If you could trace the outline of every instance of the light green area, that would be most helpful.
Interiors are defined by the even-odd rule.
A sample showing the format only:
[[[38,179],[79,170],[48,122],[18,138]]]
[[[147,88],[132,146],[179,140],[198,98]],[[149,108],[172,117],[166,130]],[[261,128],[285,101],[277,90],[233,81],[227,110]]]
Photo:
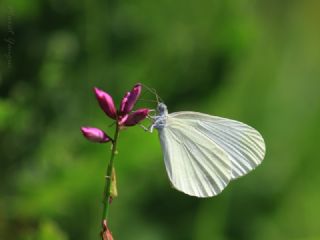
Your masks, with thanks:
[[[100,109],[92,93],[92,87],[96,86],[110,93],[118,105],[123,95],[138,81],[156,89],[171,111],[187,110],[198,111],[243,121],[259,130],[265,138],[267,149],[265,161],[252,173],[230,184],[219,196],[209,199],[198,199],[186,196],[172,189],[166,175],[157,134],[148,134],[137,126],[120,132],[118,151],[115,162],[119,195],[110,207],[110,227],[116,240],[315,240],[320,239],[320,199],[319,182],[320,155],[318,151],[320,140],[320,60],[319,1],[215,0],[185,1],[149,1],[145,0],[123,1],[15,1],[0,2],[0,30],[5,38],[11,36],[15,42],[11,50],[11,69],[8,65],[8,47],[5,40],[0,45],[0,239],[11,240],[76,240],[99,239],[104,177],[110,153],[110,145],[88,143],[81,135],[80,127],[84,125],[99,127],[113,135],[112,123]],[[140,101],[136,106],[155,108],[155,103]],[[146,93],[141,98],[155,101],[153,94]],[[8,17],[15,33],[12,37],[8,30]]]

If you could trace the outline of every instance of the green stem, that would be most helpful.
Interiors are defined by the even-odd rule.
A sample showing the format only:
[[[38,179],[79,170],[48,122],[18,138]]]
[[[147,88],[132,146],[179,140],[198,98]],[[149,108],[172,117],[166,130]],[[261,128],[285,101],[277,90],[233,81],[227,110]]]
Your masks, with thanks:
[[[114,137],[113,142],[110,160],[107,169],[105,179],[106,177],[105,185],[104,196],[103,205],[104,205],[102,218],[102,222],[108,219],[108,215],[110,203],[110,192],[111,188],[112,174],[113,164],[116,152],[117,145],[117,141],[119,136],[120,127],[119,129],[118,123],[117,125]]]

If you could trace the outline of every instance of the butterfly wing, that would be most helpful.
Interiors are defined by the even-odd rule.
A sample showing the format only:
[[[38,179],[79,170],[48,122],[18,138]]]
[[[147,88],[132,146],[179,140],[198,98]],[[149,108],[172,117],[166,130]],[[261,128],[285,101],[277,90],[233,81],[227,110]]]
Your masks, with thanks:
[[[259,132],[253,128],[243,123],[233,120],[195,112],[176,112],[168,115],[174,121],[182,121],[186,125],[194,128],[197,132],[201,133],[214,142],[225,151],[231,160],[232,174],[232,179],[235,179],[248,173],[261,163],[265,154],[265,145],[264,140]]]
[[[158,130],[164,157],[165,164],[168,176],[174,188],[189,195],[200,197],[208,197],[215,196],[223,190],[229,182],[231,178],[231,162],[226,152],[211,139],[200,131],[189,124],[189,121],[186,121],[174,118],[168,116],[165,127]]]

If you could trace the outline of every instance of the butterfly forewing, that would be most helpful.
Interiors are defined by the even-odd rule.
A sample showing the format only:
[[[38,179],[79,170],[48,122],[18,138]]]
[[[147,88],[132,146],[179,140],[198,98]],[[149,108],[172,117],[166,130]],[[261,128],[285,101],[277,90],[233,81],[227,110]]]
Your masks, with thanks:
[[[223,190],[232,178],[231,165],[231,161],[228,154],[218,144],[192,124],[184,119],[180,119],[169,115],[166,122],[166,126],[159,130],[159,134],[165,162],[166,169],[171,182],[176,189],[190,195],[200,197],[206,197],[215,196]]]
[[[265,144],[263,139],[259,132],[253,128],[243,123],[233,120],[195,112],[178,112],[169,114],[168,118],[173,122],[182,122],[186,129],[192,127],[194,131],[205,136],[225,151],[231,161],[232,179],[240,177],[246,174],[260,164],[264,157],[265,153]]]

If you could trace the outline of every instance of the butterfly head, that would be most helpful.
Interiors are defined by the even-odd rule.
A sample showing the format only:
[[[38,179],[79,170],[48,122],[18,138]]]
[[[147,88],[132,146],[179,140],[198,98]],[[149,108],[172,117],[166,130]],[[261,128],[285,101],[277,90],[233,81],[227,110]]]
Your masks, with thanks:
[[[159,115],[167,115],[168,113],[167,107],[164,103],[160,102],[159,101],[157,108],[157,112],[158,110]]]

